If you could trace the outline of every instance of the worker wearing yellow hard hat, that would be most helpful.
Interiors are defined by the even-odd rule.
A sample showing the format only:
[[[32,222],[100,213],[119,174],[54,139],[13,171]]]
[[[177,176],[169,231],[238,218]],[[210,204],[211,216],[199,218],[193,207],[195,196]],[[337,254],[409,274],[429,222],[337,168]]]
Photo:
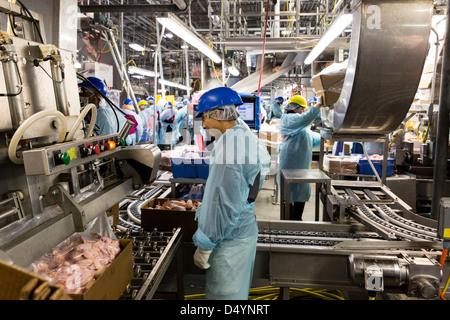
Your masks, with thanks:
[[[280,157],[279,170],[284,169],[308,169],[311,167],[312,155],[312,149],[320,145],[320,135],[310,130],[311,125],[319,115],[319,110],[322,105],[322,96],[317,97],[317,103],[314,107],[308,108],[306,100],[302,96],[296,95],[290,99],[288,105],[284,108],[284,113],[280,120],[279,129],[282,136],[282,144],[280,148]],[[290,193],[291,207],[289,220],[302,220],[302,216],[305,203],[309,200],[311,193],[311,187],[309,183],[292,183],[290,189]],[[279,184],[279,176],[280,172],[277,172],[277,180]],[[283,199],[285,195],[281,195]]]
[[[291,104],[296,104],[306,109],[309,109],[308,106],[307,102],[304,97],[303,97],[299,95],[295,95],[291,97],[288,103],[288,105]],[[294,107],[296,106],[291,106]]]

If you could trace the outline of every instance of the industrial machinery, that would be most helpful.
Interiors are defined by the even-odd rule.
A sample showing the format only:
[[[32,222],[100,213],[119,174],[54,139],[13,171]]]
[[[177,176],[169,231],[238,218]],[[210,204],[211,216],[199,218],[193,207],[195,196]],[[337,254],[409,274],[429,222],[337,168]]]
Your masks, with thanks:
[[[259,221],[260,233],[254,278],[268,278],[271,284],[280,286],[283,290],[283,298],[288,298],[290,287],[305,287],[339,289],[344,291],[348,298],[363,298],[394,294],[423,299],[435,299],[440,297],[441,280],[448,277],[448,268],[442,265],[445,260],[444,246],[440,224],[444,218],[430,219],[412,212],[411,208],[386,186],[387,135],[401,128],[417,89],[428,48],[433,8],[433,1],[390,1],[362,0],[351,2],[347,8],[353,16],[352,35],[347,70],[343,87],[337,102],[332,106],[333,120],[330,126],[320,128],[322,139],[319,167],[323,168],[324,141],[380,142],[385,144],[382,180],[370,181],[331,180],[331,188],[321,190],[321,199],[324,206],[323,222]],[[444,141],[448,144],[448,130],[445,130]]]
[[[0,128],[2,135],[0,146],[1,178],[3,182],[0,188],[0,250],[12,263],[25,268],[33,261],[74,233],[84,231],[87,224],[99,216],[106,215],[106,211],[135,190],[152,183],[156,178],[161,157],[160,149],[151,144],[124,145],[124,131],[106,135],[93,135],[97,106],[90,104],[81,107],[78,91],[78,75],[74,66],[76,61],[75,53],[45,43],[38,23],[42,16],[7,1],[0,1],[0,11],[17,19],[22,18],[25,32],[15,37],[2,31],[0,43],[2,78],[0,82],[2,113]]]

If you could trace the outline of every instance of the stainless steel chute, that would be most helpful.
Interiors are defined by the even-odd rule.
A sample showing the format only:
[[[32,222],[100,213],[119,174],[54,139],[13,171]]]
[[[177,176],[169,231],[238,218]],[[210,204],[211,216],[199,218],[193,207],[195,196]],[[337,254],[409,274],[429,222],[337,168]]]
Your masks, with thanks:
[[[398,127],[405,117],[413,101],[421,76],[428,49],[433,7],[433,0],[413,0],[395,1],[363,0],[353,2],[351,7],[353,14],[352,35],[348,65],[342,90],[339,99],[334,105],[333,133],[346,134],[356,134],[360,133],[366,135],[375,134],[380,135],[390,133]]]

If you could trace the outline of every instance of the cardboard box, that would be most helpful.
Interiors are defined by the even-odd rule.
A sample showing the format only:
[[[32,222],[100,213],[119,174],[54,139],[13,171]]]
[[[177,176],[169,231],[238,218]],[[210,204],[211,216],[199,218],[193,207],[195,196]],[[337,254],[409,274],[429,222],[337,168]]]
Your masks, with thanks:
[[[267,147],[267,149],[270,155],[271,154],[276,153],[279,143],[281,139],[281,133],[278,131],[269,131],[265,132],[260,132],[259,135],[259,139],[263,140]]]
[[[0,300],[72,300],[69,296],[64,293],[64,287],[61,285],[53,284],[44,278],[28,270],[15,265],[12,265],[0,260]]]
[[[106,211],[107,218],[110,223],[111,226],[117,226],[119,222],[119,203],[116,204],[107,210]]]
[[[324,170],[331,174],[339,173],[342,174],[358,174],[358,165],[359,157],[353,156],[332,156],[326,155],[324,158]]]
[[[195,215],[196,211],[183,211],[165,210],[155,209],[156,205],[165,201],[174,200],[179,200],[181,199],[160,198],[151,200],[143,206],[141,208],[141,227],[146,231],[151,231],[155,228],[162,230],[171,230],[174,228],[181,227],[183,234],[183,241],[192,241],[192,235],[196,232],[198,225],[197,221],[195,219]],[[198,200],[191,200],[195,203],[202,202]]]
[[[341,74],[335,74],[331,75],[323,74],[319,74],[315,76],[311,79],[311,82],[315,91],[317,92],[321,91],[325,91],[340,92],[342,89],[345,77],[345,73]]]
[[[132,279],[133,275],[133,262],[132,241],[129,239],[119,239],[121,251],[114,260],[96,280],[88,290],[82,294],[70,294],[70,297],[75,300],[118,300]]]
[[[324,91],[315,92],[317,96],[322,96],[323,98],[323,105],[327,106],[331,106],[332,105],[339,100],[340,95],[340,91],[339,93]]]

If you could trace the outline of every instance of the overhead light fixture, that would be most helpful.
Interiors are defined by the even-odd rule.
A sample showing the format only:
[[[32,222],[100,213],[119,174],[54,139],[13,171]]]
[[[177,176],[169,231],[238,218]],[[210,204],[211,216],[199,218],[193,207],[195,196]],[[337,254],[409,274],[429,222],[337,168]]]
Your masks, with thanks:
[[[230,67],[228,67],[228,71],[231,75],[235,76],[239,76],[239,74],[240,74],[238,69],[236,67],[232,66]]]
[[[184,90],[192,90],[192,88],[191,87],[180,84],[179,84],[169,81],[162,79],[158,82],[166,86],[175,87]]]
[[[156,72],[145,69],[137,67],[131,66],[128,69],[129,74],[137,74],[142,76],[151,77],[155,77],[155,73]],[[156,74],[156,77],[159,77],[159,74]]]
[[[317,44],[311,51],[306,58],[304,62],[307,65],[311,64],[323,51],[336,37],[340,35],[345,28],[352,22],[353,17],[353,13],[345,13],[340,15],[326,31]]]
[[[202,40],[185,24],[178,18],[174,14],[169,12],[162,16],[156,18],[159,23],[176,35],[200,51],[216,63],[221,63],[221,58],[214,50],[210,49],[208,45]]]
[[[142,52],[143,51],[146,49],[140,45],[136,43],[132,43],[128,45],[130,46],[128,47],[130,47],[135,50],[138,51]]]

